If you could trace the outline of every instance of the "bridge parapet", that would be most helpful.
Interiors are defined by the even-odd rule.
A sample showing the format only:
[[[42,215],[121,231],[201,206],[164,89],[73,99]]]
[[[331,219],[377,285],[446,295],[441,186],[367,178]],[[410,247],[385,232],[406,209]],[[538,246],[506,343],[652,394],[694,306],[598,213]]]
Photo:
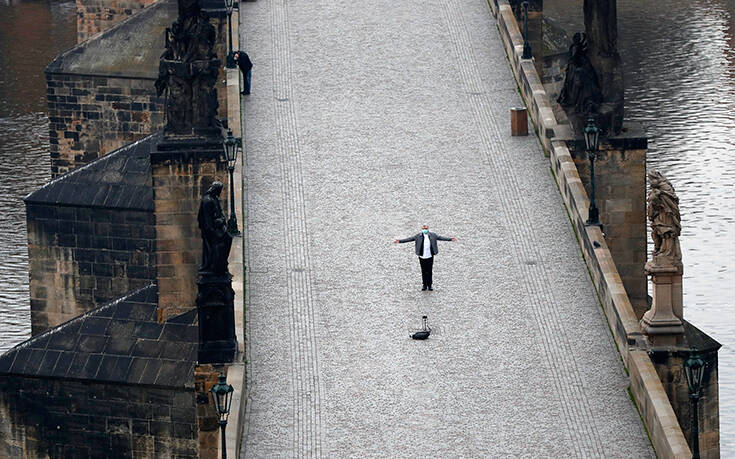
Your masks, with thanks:
[[[509,0],[489,0],[510,64],[540,141],[549,157],[551,166],[577,236],[583,256],[623,361],[630,375],[630,389],[659,457],[692,457],[692,452],[687,441],[692,436],[689,427],[690,414],[682,365],[687,353],[682,351],[693,343],[709,339],[707,335],[685,322],[685,327],[692,332],[677,345],[657,348],[642,331],[639,322],[648,305],[642,300],[646,293],[642,267],[646,260],[645,243],[645,145],[603,146],[604,155],[617,162],[630,151],[634,157],[633,166],[636,183],[625,183],[626,187],[637,187],[632,196],[623,196],[634,206],[640,207],[640,215],[632,216],[636,221],[620,222],[631,228],[628,234],[617,232],[616,250],[611,247],[602,228],[585,224],[588,217],[589,199],[585,186],[586,178],[582,160],[575,160],[576,145],[566,126],[558,122],[551,102],[532,59],[522,59],[523,37]],[[708,419],[700,424],[700,452],[702,457],[719,457],[718,397],[717,386],[717,350],[720,345],[714,342],[704,354],[709,369],[705,379],[704,396],[708,399],[705,408]],[[619,259],[623,266],[622,274],[616,264]],[[613,217],[612,228],[615,219],[608,208],[607,217]],[[635,209],[617,209],[624,213]],[[633,141],[640,136],[628,135]],[[603,215],[603,223],[611,221]],[[606,227],[604,231],[616,232]]]

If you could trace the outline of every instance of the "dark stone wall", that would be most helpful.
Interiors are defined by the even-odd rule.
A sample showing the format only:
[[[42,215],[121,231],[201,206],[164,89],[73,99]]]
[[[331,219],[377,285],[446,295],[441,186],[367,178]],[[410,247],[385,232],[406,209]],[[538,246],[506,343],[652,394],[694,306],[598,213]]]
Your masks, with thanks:
[[[156,97],[153,79],[135,78],[115,78],[47,73],[47,95],[50,125],[50,139],[51,175],[55,178],[90,162],[127,144],[138,140],[163,127],[164,123],[164,99]]]
[[[136,289],[141,288],[156,280],[155,236],[154,215],[149,211],[58,206],[32,203],[26,204],[29,251],[29,263],[32,336]]]
[[[66,457],[82,458],[101,457],[162,457],[199,458],[198,449],[196,396],[193,390],[93,383],[93,382],[0,375],[0,458],[47,457],[57,458]]]
[[[105,30],[123,20],[138,12],[146,6],[152,3],[155,0],[117,0],[113,2],[106,0],[76,0],[77,18],[77,42],[79,43],[100,32]]]

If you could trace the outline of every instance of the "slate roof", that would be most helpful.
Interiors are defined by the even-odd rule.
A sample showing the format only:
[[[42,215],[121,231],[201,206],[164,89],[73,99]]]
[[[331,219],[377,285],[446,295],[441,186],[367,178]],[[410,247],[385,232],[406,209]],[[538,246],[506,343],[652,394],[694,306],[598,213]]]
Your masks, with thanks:
[[[194,367],[197,356],[198,330],[196,309],[172,318],[164,323],[158,323],[156,318],[157,286],[153,284],[119,299],[99,307],[32,338],[16,346],[0,356],[0,374],[48,377],[180,388],[192,388]]]
[[[46,67],[46,73],[87,75],[113,77],[127,77],[153,79],[157,78],[159,59],[165,48],[165,30],[178,17],[178,5],[176,0],[159,0],[123,21],[77,45],[60,55]]]
[[[48,204],[153,211],[154,207],[150,155],[151,145],[154,140],[152,135],[133,143],[122,147],[90,163],[56,179],[28,195],[24,200],[28,203]]]

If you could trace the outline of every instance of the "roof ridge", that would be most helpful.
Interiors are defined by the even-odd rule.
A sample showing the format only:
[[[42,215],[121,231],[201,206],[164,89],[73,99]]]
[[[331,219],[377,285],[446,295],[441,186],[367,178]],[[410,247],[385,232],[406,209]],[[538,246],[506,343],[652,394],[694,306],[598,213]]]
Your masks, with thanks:
[[[114,300],[99,306],[43,332],[20,343],[0,355],[0,358],[9,355],[14,352],[17,352],[30,346],[42,338],[50,337],[70,325],[81,321],[103,310],[119,304],[128,300],[132,297],[148,289],[157,286],[154,282],[144,287],[142,287]]]
[[[98,157],[89,163],[75,169],[65,174],[55,178],[26,195],[23,199],[24,202],[33,202],[31,201],[33,195],[43,190],[65,181],[72,177],[84,172],[103,161],[108,161],[113,160],[114,156],[135,147],[140,143],[150,141],[158,132],[154,132],[134,142],[126,144],[105,155]]]

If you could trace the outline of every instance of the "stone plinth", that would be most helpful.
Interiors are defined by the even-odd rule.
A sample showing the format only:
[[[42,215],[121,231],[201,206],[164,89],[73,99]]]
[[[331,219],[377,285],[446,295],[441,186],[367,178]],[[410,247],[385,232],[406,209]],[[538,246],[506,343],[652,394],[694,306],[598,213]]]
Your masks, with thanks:
[[[159,320],[193,309],[197,295],[196,281],[202,254],[202,243],[197,217],[201,197],[215,179],[228,184],[228,171],[223,156],[221,140],[204,141],[180,139],[176,141],[166,141],[159,135],[157,144],[151,153],[151,164],[153,179],[155,219],[156,223],[156,255],[159,291]],[[223,208],[227,208],[228,194],[222,193],[221,201]]]
[[[606,241],[637,317],[639,321],[648,308],[647,295],[647,280],[642,268],[647,259],[646,180],[646,160],[647,140],[637,125],[625,125],[626,132],[618,136],[602,139],[595,160],[595,189],[596,201]],[[589,197],[590,170],[588,157],[583,139],[567,141],[569,150]],[[561,136],[570,135],[569,129],[559,128]]]
[[[692,445],[691,419],[692,414],[688,388],[684,368],[684,364],[695,347],[697,353],[706,363],[701,397],[698,403],[699,443],[701,458],[716,459],[720,457],[719,436],[719,400],[718,377],[718,358],[717,353],[721,345],[704,333],[686,321],[682,321],[683,332],[678,335],[658,335],[648,336],[652,344],[648,352],[673,408],[680,426],[690,446]]]
[[[641,325],[643,332],[649,335],[670,335],[683,333],[682,321],[683,315],[683,301],[682,282],[683,268],[679,266],[659,266],[653,263],[647,263],[645,270],[647,274],[651,276],[653,288],[653,300],[651,309],[644,314],[641,321]]]
[[[231,363],[237,351],[237,340],[235,332],[234,313],[234,291],[232,287],[232,276],[228,273],[223,274],[201,273],[197,281],[198,293],[196,301],[199,320],[199,336],[198,359],[199,364],[216,363]]]

